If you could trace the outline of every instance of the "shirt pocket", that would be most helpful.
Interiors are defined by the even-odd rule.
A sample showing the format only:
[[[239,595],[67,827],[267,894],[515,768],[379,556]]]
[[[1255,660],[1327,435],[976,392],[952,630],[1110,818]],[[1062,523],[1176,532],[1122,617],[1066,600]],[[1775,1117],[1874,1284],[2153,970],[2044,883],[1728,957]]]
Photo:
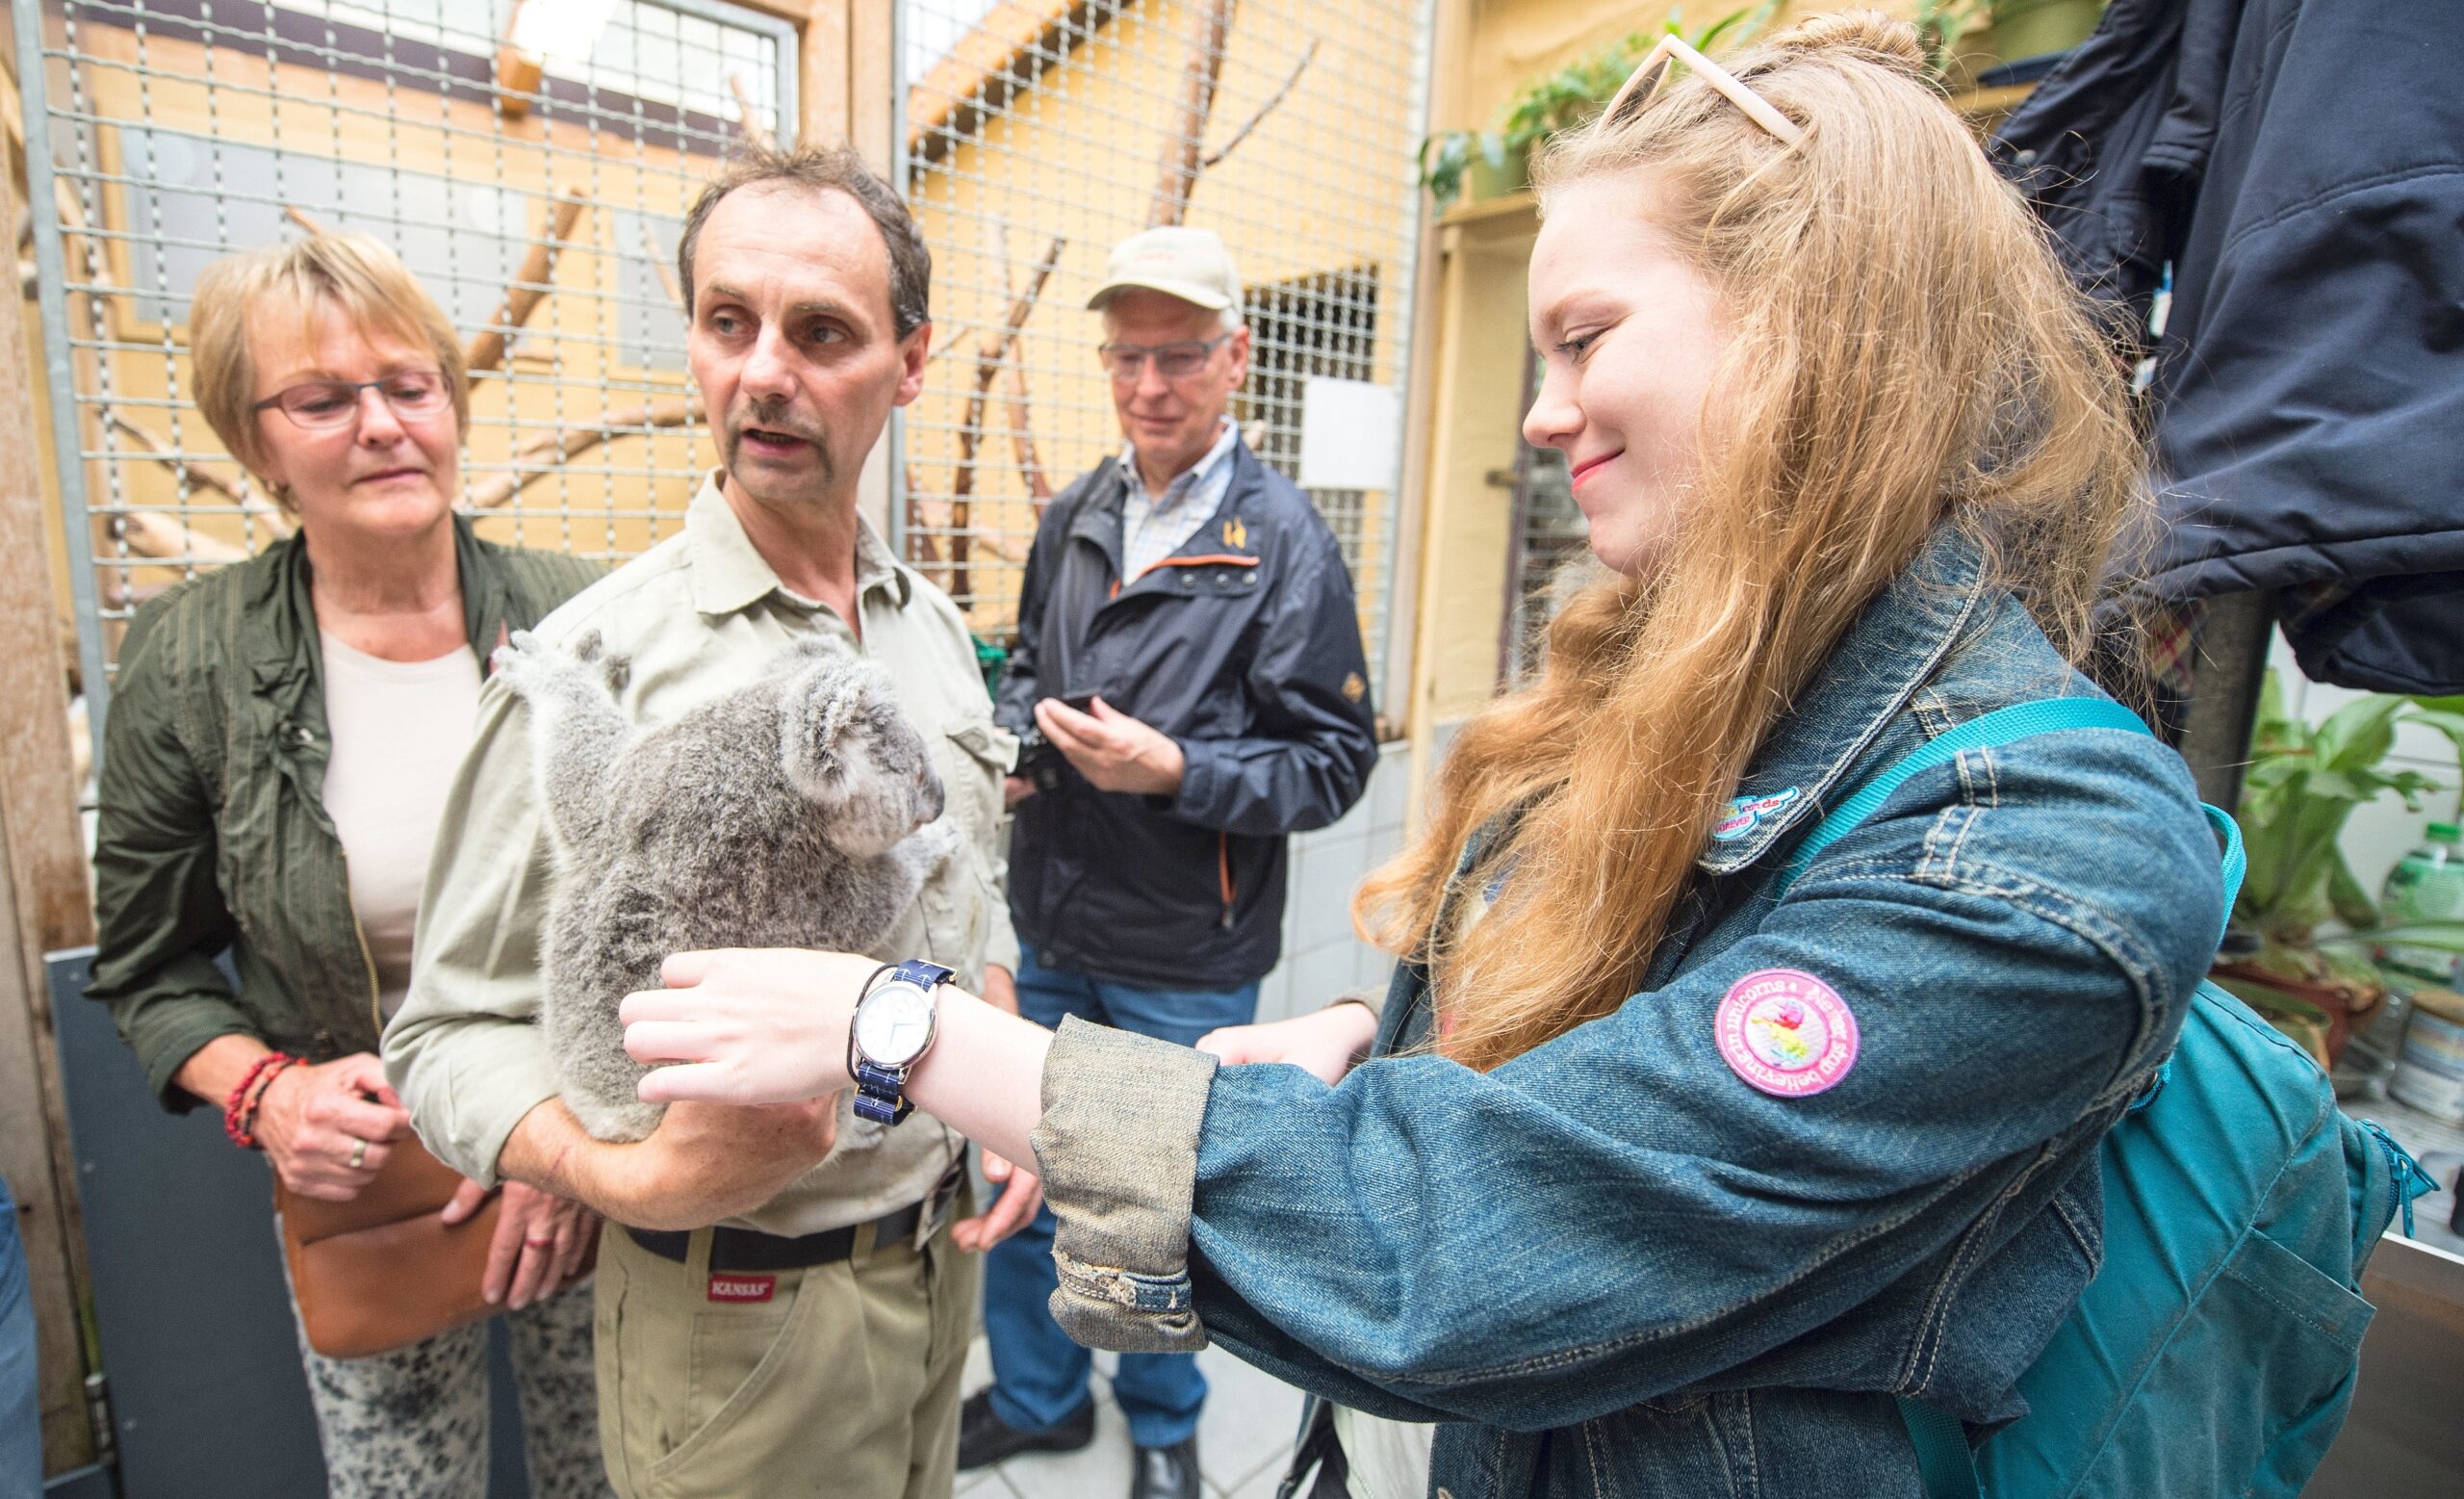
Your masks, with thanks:
[[[945,726],[934,749],[936,764],[944,788],[944,813],[961,834],[961,846],[927,885],[922,900],[929,947],[935,959],[960,969],[967,983],[980,982],[980,967],[997,908],[1007,898],[993,872],[1000,867],[1008,818],[1003,806],[1003,779],[1015,759],[1017,740],[986,718],[968,717]]]

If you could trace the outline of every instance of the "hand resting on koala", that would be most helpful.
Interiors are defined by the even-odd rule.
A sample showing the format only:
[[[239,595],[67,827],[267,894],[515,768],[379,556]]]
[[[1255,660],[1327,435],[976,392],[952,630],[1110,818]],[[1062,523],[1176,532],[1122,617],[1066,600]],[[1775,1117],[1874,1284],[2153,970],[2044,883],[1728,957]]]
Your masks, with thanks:
[[[782,653],[757,682],[662,723],[636,728],[618,705],[629,665],[591,631],[561,653],[520,632],[495,655],[497,672],[531,711],[535,765],[558,866],[545,940],[542,1026],[567,1106],[590,1136],[618,1143],[648,1137],[663,1110],[635,1097],[644,1067],[626,1056],[616,1008],[629,992],[656,986],[661,961],[676,951],[737,946],[864,951],[877,944],[960,840],[941,815],[944,794],[922,737],[902,713],[882,668],[827,640],[805,641]]]

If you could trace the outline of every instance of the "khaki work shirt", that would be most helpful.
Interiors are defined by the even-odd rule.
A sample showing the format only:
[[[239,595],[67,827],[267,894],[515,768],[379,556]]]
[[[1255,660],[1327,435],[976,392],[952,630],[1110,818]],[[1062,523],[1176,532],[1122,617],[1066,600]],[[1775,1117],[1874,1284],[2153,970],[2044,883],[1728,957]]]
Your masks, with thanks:
[[[962,984],[978,987],[987,962],[1014,969],[1018,958],[1004,894],[1002,776],[1014,758],[1015,739],[995,726],[964,620],[948,597],[897,560],[860,519],[856,560],[860,642],[832,608],[790,593],[750,542],[712,475],[688,507],[684,530],[577,596],[539,624],[538,637],[553,645],[597,629],[610,652],[631,659],[620,705],[638,722],[660,722],[754,682],[784,647],[814,634],[835,639],[885,664],[904,710],[931,745],[962,841],[874,954],[887,961],[921,956],[958,970]],[[483,688],[474,742],[456,777],[429,867],[417,929],[410,994],[384,1035],[383,1059],[424,1142],[457,1172],[493,1184],[505,1140],[524,1114],[559,1092],[538,1019],[542,983],[539,956],[554,872],[550,839],[539,801],[526,706],[494,679]],[[804,1234],[868,1220],[924,1198],[963,1148],[962,1138],[922,1114],[891,1129],[857,1118],[843,1103],[836,1148],[823,1163],[767,1205],[732,1223],[779,1235]]]

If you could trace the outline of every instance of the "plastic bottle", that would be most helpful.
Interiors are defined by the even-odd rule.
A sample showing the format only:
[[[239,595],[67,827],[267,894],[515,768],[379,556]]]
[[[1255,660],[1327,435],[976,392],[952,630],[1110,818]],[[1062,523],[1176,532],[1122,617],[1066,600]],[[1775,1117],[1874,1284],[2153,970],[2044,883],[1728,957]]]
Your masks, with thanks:
[[[2390,928],[2419,922],[2464,920],[2464,840],[2456,824],[2433,822],[2426,827],[2425,844],[2408,852],[2388,875],[2381,896],[2381,921]],[[2378,963],[2398,974],[2442,988],[2454,986],[2457,974],[2456,955],[2441,949],[2400,943],[2388,943],[2379,950]]]

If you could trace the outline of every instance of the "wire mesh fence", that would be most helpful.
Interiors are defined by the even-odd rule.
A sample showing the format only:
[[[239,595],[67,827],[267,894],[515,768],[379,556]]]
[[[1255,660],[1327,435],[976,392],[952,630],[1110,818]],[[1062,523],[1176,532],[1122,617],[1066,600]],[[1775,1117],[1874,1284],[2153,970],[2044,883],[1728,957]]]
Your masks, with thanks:
[[[1232,411],[1260,456],[1301,483],[1341,540],[1359,596],[1371,660],[1384,659],[1394,590],[1397,480],[1421,203],[1412,165],[1422,123],[1429,14],[1420,0],[900,0],[907,189],[935,255],[936,349],[923,396],[905,415],[897,519],[907,557],[955,595],[981,633],[999,640],[1014,627],[1018,578],[1043,502],[1124,444],[1097,359],[1100,321],[1083,306],[1116,242],[1157,222],[1212,228],[1223,236],[1244,277],[1253,367]]]
[[[99,709],[119,628],[137,604],[188,575],[244,557],[289,530],[288,518],[223,451],[192,405],[186,323],[198,271],[221,255],[328,228],[365,230],[396,248],[465,337],[475,380],[462,471],[465,501],[496,538],[617,560],[678,528],[706,452],[687,376],[673,252],[689,201],[744,134],[795,119],[796,36],[790,23],[711,0],[531,0],[516,13],[515,0],[52,0],[16,8],[34,239],[54,442],[87,690]]]

